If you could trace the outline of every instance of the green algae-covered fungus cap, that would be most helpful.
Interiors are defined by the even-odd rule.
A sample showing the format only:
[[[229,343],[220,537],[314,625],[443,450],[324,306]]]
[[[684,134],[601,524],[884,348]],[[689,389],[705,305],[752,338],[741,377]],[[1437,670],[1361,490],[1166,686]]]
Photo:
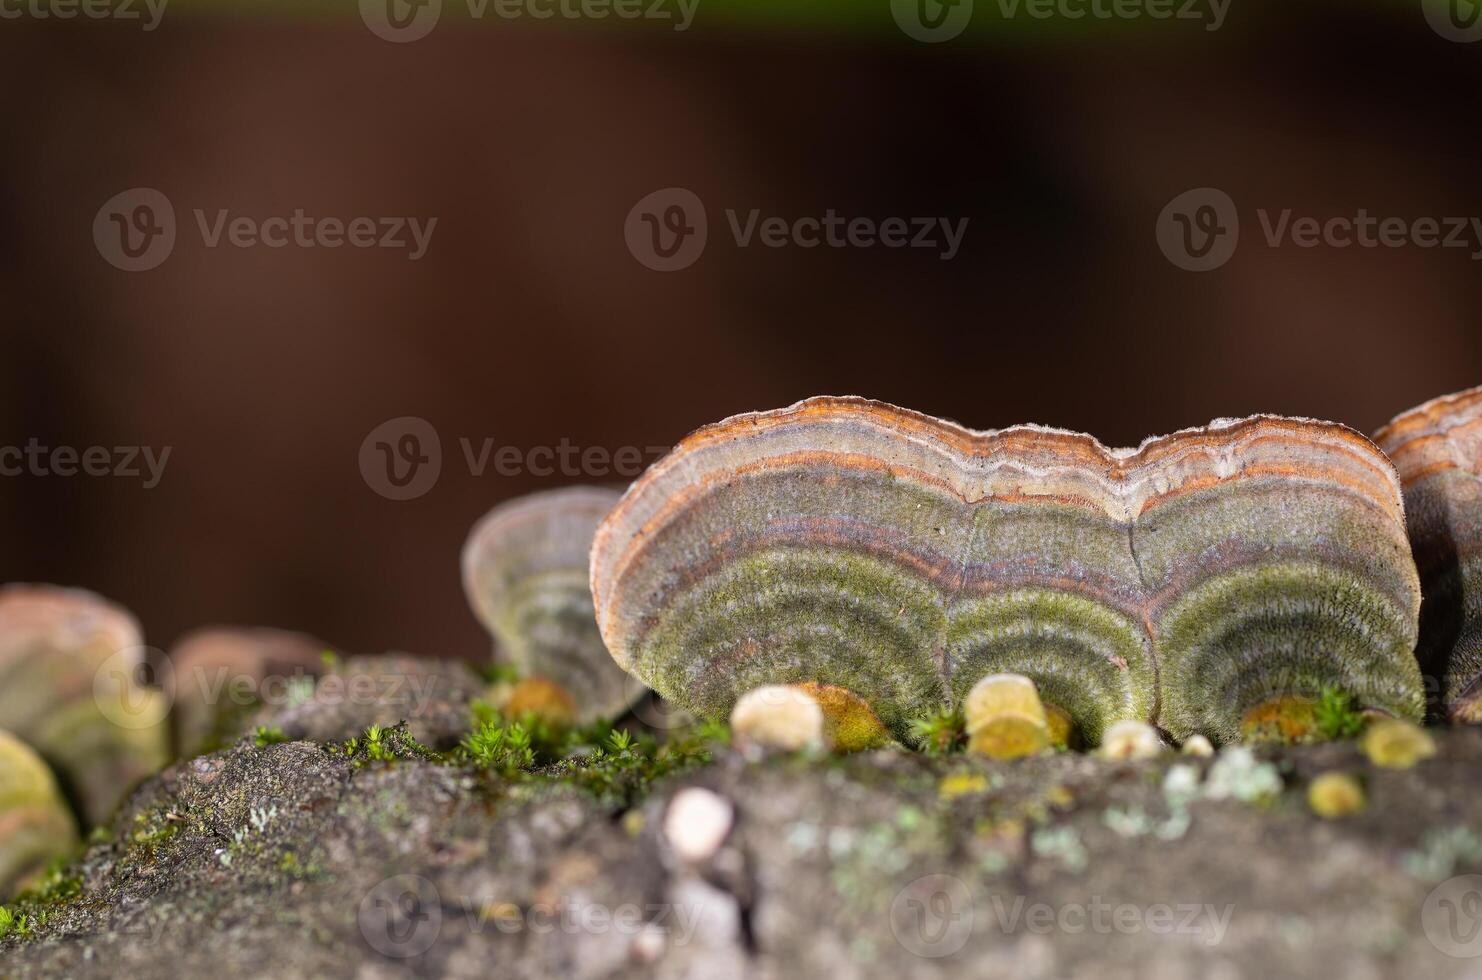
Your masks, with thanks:
[[[71,813],[48,767],[25,743],[8,732],[0,731],[0,903],[44,869],[51,860],[67,855],[77,842],[77,830]]]
[[[50,765],[90,826],[102,822],[134,783],[163,766],[169,757],[165,695],[140,682],[146,655],[136,619],[120,607],[89,592],[46,585],[9,585],[0,590],[0,725],[32,746]]]
[[[981,432],[879,402],[824,396],[776,411],[737,416],[694,433],[638,480],[597,530],[590,572],[598,622],[616,662],[666,697],[701,715],[721,718],[744,692],[761,685],[815,681],[847,688],[864,699],[886,725],[900,733],[908,720],[959,704],[986,674],[1017,673],[1032,680],[1047,710],[1063,712],[1090,746],[1118,719],[1158,723],[1179,739],[1200,731],[1218,742],[1241,738],[1247,713],[1282,698],[1315,698],[1331,686],[1349,693],[1360,706],[1414,718],[1423,704],[1413,651],[1419,595],[1395,472],[1374,445],[1338,424],[1266,416],[1222,421],[1112,451],[1088,435],[1031,425]]]
[[[568,693],[575,707],[578,722],[621,715],[644,690],[615,666],[598,631],[589,587],[588,562],[594,531],[621,495],[619,491],[594,487],[573,487],[523,496],[494,508],[473,529],[462,553],[463,585],[476,615],[494,637],[498,653],[525,673],[554,682]]]

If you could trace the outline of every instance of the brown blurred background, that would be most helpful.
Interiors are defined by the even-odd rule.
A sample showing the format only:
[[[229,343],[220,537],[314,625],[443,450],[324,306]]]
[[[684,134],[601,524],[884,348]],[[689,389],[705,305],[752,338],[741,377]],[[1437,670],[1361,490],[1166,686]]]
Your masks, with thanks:
[[[513,447],[667,445],[701,423],[819,393],[862,393],[987,428],[1028,420],[1088,430],[1114,445],[1223,416],[1265,411],[1339,419],[1367,432],[1421,399],[1482,382],[1482,267],[1466,249],[1268,248],[1254,210],[1293,208],[1298,215],[1482,216],[1475,95],[1482,87],[1482,44],[1454,44],[1429,29],[1416,2],[1234,3],[1220,31],[1179,23],[1036,27],[983,23],[948,44],[920,44],[896,29],[884,0],[850,9],[701,7],[689,32],[643,23],[471,23],[451,16],[415,44],[379,40],[347,3],[305,13],[197,10],[176,0],[153,32],[116,22],[0,21],[0,326],[0,445],[173,447],[160,485],[120,477],[0,477],[0,578],[88,586],[133,608],[157,647],[202,623],[252,623],[304,629],[345,648],[480,657],[489,646],[461,596],[457,556],[468,527],[495,502],[574,479],[469,473],[459,438]],[[794,217],[832,209],[849,216],[968,216],[961,254],[945,263],[931,250],[735,248],[725,227],[726,207]],[[438,217],[426,257],[379,249],[204,248],[192,209],[214,214]],[[694,267],[664,275],[641,266],[624,246],[624,218],[642,196],[672,185],[691,189],[707,204],[711,242]],[[1241,245],[1226,266],[1200,275],[1175,268],[1158,249],[1153,225],[1170,198],[1205,185],[1226,190],[1240,208]],[[169,259],[150,272],[122,272],[100,258],[90,229],[109,197],[141,185],[163,191],[176,209],[180,236]],[[442,437],[442,475],[422,497],[390,501],[367,486],[356,459],[368,432],[398,415],[426,418]]]

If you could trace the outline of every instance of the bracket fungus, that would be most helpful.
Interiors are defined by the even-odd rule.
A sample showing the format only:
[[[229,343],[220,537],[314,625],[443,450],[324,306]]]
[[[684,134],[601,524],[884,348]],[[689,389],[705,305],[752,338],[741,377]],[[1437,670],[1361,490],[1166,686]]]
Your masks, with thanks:
[[[619,491],[593,487],[574,487],[523,496],[495,507],[474,527],[462,552],[463,587],[477,616],[494,637],[499,652],[528,679],[511,694],[511,702],[558,706],[558,713],[573,711],[579,723],[623,714],[643,691],[614,664],[597,629],[588,579],[588,561],[594,530],[620,497]]]
[[[90,826],[102,823],[133,784],[168,762],[167,701],[162,693],[140,682],[147,658],[137,621],[123,609],[89,592],[42,585],[9,585],[0,590],[0,725],[33,747],[55,771],[64,790]]]
[[[17,891],[44,869],[51,860],[67,855],[77,842],[77,831],[73,817],[48,767],[25,743],[7,732],[0,731],[0,901]]]
[[[305,634],[272,628],[209,627],[193,631],[176,643],[169,655],[174,675],[174,727],[178,755],[192,758],[210,738],[224,712],[265,702],[285,702],[291,697],[291,684],[307,678],[311,692],[313,681],[325,672],[324,655],[329,646]]]
[[[775,411],[737,416],[695,432],[636,482],[598,529],[592,553],[592,586],[601,632],[618,663],[662,695],[703,716],[719,717],[754,686],[812,681],[843,687],[862,697],[887,726],[901,733],[911,718],[961,703],[985,675],[1016,672],[1032,680],[1047,711],[1063,713],[1090,746],[1118,719],[1157,723],[1179,740],[1199,732],[1218,742],[1242,738],[1256,721],[1295,713],[1329,687],[1347,692],[1364,708],[1415,718],[1424,705],[1413,646],[1420,597],[1394,468],[1366,438],[1338,424],[1260,415],[1148,439],[1137,449],[1111,450],[1088,435],[1031,425],[981,432],[867,399],[823,397]]]
[[[1482,391],[1482,386],[1431,400],[1396,417],[1373,437],[1395,464],[1403,487],[1410,537],[1424,593],[1418,654],[1426,676],[1435,680],[1440,713],[1451,720],[1471,723],[1482,722]]]

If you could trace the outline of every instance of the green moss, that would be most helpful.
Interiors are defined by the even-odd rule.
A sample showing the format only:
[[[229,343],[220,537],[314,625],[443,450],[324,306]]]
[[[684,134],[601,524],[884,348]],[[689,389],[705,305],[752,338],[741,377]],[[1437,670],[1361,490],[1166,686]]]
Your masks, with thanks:
[[[530,733],[519,722],[506,727],[494,720],[490,720],[480,724],[462,740],[459,750],[464,761],[473,767],[496,772],[507,777],[532,768],[536,758]]]
[[[18,896],[17,903],[29,906],[46,906],[64,903],[80,895],[82,891],[82,879],[73,862],[66,859],[58,859],[52,860],[41,878]]]
[[[965,720],[960,710],[944,708],[931,714],[911,720],[908,725],[908,736],[911,744],[926,755],[940,756],[962,751],[966,744]]]
[[[258,726],[254,733],[254,743],[257,747],[261,748],[274,744],[281,744],[290,740],[280,727],[274,726]]]
[[[24,939],[30,935],[32,928],[32,920],[28,914],[17,912],[5,906],[0,906],[0,942],[12,936]]]
[[[1330,686],[1323,691],[1315,707],[1315,718],[1318,733],[1326,740],[1351,739],[1357,737],[1364,729],[1367,719],[1350,695]]]
[[[347,758],[359,768],[371,762],[386,762],[417,759],[432,762],[445,762],[444,756],[423,745],[412,736],[405,722],[401,722],[394,726],[371,725],[362,735],[342,743],[333,743],[324,747],[327,752]]]

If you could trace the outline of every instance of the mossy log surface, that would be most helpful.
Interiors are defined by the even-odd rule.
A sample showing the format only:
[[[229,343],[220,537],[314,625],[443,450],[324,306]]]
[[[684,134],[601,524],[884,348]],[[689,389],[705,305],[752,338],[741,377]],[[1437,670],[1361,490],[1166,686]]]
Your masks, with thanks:
[[[1446,924],[1423,910],[1440,882],[1482,870],[1482,730],[1440,731],[1438,754],[1405,771],[1374,768],[1352,742],[1257,750],[1255,762],[1229,769],[1245,750],[1123,764],[1067,752],[1004,763],[960,754],[934,758],[893,749],[836,757],[779,756],[755,762],[718,747],[711,761],[654,783],[641,798],[605,800],[555,771],[514,782],[415,757],[368,763],[326,750],[325,739],[354,737],[371,721],[394,726],[407,706],[316,709],[314,702],[282,710],[284,735],[317,739],[260,745],[249,733],[218,752],[177,763],[142,784],[80,859],[28,934],[0,938],[0,976],[9,977],[709,977],[1114,977],[1467,976],[1479,960],[1447,956],[1432,939]],[[666,807],[679,791],[696,786],[717,794],[733,817],[708,858],[680,860],[666,832]],[[1320,820],[1306,804],[1311,780],[1336,769],[1361,777],[1368,807],[1344,820]],[[447,666],[448,678],[420,707],[435,723],[412,724],[430,744],[445,739],[471,684],[460,668]],[[244,723],[272,723],[271,710]]]

